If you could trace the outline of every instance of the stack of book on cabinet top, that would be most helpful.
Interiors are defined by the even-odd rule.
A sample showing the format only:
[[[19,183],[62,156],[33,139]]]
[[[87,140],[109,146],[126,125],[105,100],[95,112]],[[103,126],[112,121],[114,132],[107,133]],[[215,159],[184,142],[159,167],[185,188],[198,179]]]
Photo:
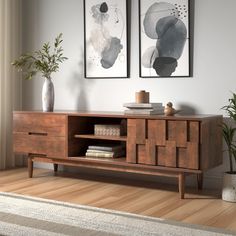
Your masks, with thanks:
[[[124,145],[112,144],[103,144],[105,145],[100,144],[98,145],[92,145],[88,146],[88,148],[86,152],[86,156],[89,157],[93,157],[110,158],[116,158],[121,157],[125,155],[125,149]]]
[[[149,115],[164,114],[164,107],[162,103],[125,103],[123,106],[127,108],[129,108],[123,112],[125,112],[125,114],[132,114]]]

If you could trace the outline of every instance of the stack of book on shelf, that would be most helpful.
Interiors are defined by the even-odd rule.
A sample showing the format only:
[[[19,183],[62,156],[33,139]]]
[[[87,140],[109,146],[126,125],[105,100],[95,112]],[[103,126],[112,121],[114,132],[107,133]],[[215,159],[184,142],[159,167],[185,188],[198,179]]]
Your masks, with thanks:
[[[125,110],[125,114],[132,114],[149,115],[164,114],[164,107],[162,103],[125,103],[123,106],[129,109]]]
[[[110,158],[116,158],[121,157],[125,155],[125,149],[124,145],[117,145],[113,144],[109,145],[110,144],[106,144],[102,145],[101,144],[97,145],[92,145],[88,146],[88,148],[86,152],[86,156],[89,157],[93,157]]]

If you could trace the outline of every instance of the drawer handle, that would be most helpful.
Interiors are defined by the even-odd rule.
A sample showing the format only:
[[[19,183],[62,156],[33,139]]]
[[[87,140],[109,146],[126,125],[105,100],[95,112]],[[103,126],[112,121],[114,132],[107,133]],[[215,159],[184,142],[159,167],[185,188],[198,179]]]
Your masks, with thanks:
[[[31,132],[27,133],[30,135],[44,136],[47,136],[49,134],[45,133]]]
[[[45,154],[40,154],[32,153],[27,154],[32,157],[47,157],[47,155]]]

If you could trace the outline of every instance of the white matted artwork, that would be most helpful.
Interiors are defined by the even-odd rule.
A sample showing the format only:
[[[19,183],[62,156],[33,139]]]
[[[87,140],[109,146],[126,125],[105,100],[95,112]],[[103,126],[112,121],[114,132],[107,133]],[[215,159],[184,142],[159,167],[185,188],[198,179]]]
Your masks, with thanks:
[[[190,77],[189,38],[189,0],[165,0],[161,1],[153,0],[139,0],[139,21],[140,43],[140,77],[145,77],[149,78],[158,77]]]
[[[85,78],[117,78],[128,77],[127,40],[127,1],[125,0],[88,0],[84,0],[84,9],[85,51],[84,59],[85,71]]]

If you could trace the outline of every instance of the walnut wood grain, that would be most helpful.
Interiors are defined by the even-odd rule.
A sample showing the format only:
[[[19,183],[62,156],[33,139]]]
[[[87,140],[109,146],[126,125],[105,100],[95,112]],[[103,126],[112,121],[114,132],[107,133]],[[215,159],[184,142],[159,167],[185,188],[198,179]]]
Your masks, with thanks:
[[[38,114],[32,113],[27,113],[23,115],[18,113],[15,113],[13,117],[13,128],[14,132],[32,133],[39,134],[45,134],[48,136],[60,136],[64,137],[66,134],[66,115],[52,115],[51,113],[47,114],[42,113]]]
[[[109,140],[122,141],[126,141],[127,139],[127,137],[125,136],[117,136],[113,135],[115,136],[109,135],[110,136],[106,135],[102,135],[86,134],[79,134],[81,135],[76,134],[75,136],[74,134],[74,138],[79,138],[90,139],[94,139]]]
[[[14,152],[19,153],[24,153],[28,155],[28,165],[29,177],[33,176],[33,162],[37,161],[42,162],[53,163],[55,173],[59,164],[64,165],[89,167],[91,168],[125,172],[168,176],[178,178],[180,198],[184,197],[184,189],[185,175],[188,173],[197,175],[198,181],[198,187],[201,188],[203,181],[202,175],[203,171],[216,166],[222,163],[222,137],[221,128],[222,116],[202,115],[165,117],[165,116],[146,116],[125,115],[121,113],[97,112],[14,112],[13,119],[13,124]],[[121,158],[108,160],[99,158],[89,158],[85,157],[85,153],[89,145],[95,145],[103,142],[117,144],[126,143],[126,158]],[[106,136],[99,137],[94,135],[94,124],[119,124],[122,120],[127,122],[127,137],[110,137]]]
[[[136,120],[134,119],[128,119],[127,126],[128,126],[127,128],[128,132],[127,137],[127,162],[132,163],[137,163],[137,147],[136,130]]]
[[[13,114],[32,114],[32,113],[36,115],[50,115],[55,116],[60,115],[64,115],[72,117],[72,116],[79,117],[92,117],[97,118],[101,117],[108,118],[126,118],[135,119],[139,118],[144,119],[165,120],[182,120],[187,121],[185,120],[194,121],[200,121],[212,119],[217,118],[222,118],[222,116],[220,115],[197,114],[191,115],[185,115],[177,114],[173,116],[155,115],[128,115],[123,112],[119,112],[101,111],[64,111],[56,110],[53,112],[31,111],[14,111]]]
[[[184,199],[185,189],[185,174],[183,173],[179,173],[178,179],[179,183],[179,189],[180,199]]]
[[[148,138],[154,140],[155,140],[156,145],[161,146],[165,146],[166,140],[166,121],[164,120],[148,120]]]
[[[175,141],[176,142],[176,146],[181,147],[186,147],[187,137],[187,121],[178,121],[172,120],[167,122],[167,140],[171,141]]]
[[[170,167],[177,167],[176,156],[176,141],[166,141],[166,146],[165,150],[166,148],[165,155],[165,166]]]
[[[222,141],[223,143],[222,134],[222,130],[221,126],[223,121],[222,117],[213,117],[210,119],[208,119],[201,122],[201,133],[200,142],[201,146],[200,157],[200,169],[205,170],[215,167],[221,164],[222,164]]]
[[[29,156],[27,161],[28,163],[28,174],[29,178],[32,178],[33,176],[33,162],[31,157]]]
[[[200,130],[199,124],[200,126],[199,122],[195,121],[189,121],[188,124],[188,141],[193,142],[199,142],[200,135],[199,134],[199,128]]]
[[[29,154],[31,153],[36,154],[41,154],[50,157],[65,158],[66,156],[65,143],[65,137],[58,137],[35,135],[28,135],[24,133],[14,133],[13,137],[14,139],[14,144],[13,149],[14,147],[14,152],[18,153]]]

